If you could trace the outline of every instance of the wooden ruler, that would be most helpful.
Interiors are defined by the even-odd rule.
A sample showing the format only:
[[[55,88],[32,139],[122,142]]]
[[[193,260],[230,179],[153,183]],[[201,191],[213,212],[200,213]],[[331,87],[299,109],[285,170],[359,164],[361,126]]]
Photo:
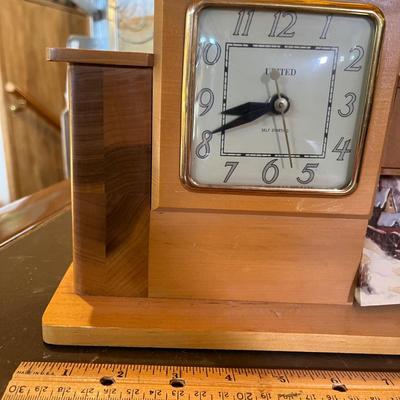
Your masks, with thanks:
[[[3,400],[180,400],[400,400],[400,372],[365,372],[343,371],[235,368],[215,368],[137,365],[22,362],[15,372],[3,396]]]

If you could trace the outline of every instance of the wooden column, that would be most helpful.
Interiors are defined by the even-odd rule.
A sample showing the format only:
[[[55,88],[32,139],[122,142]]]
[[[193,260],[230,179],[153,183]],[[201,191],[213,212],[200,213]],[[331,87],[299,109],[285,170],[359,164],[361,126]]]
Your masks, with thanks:
[[[72,156],[72,198],[74,247],[73,254],[75,290],[81,294],[116,296],[147,296],[147,269],[149,228],[151,164],[151,102],[152,78],[151,57],[145,54],[130,54],[132,59],[122,60],[110,52],[76,52],[72,50],[64,50],[67,54],[54,54],[50,58],[69,58],[70,64],[69,68]]]

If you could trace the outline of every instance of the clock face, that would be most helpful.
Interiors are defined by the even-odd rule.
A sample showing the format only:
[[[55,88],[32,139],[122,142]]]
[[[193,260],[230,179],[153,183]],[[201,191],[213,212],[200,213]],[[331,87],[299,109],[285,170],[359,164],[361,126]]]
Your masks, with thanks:
[[[226,7],[210,5],[195,11],[191,46],[192,66],[188,84],[190,88],[186,106],[191,110],[185,117],[185,143],[182,156],[185,161],[183,176],[185,183],[195,187],[235,189],[259,189],[315,191],[345,193],[354,188],[361,155],[366,112],[375,66],[374,57],[376,50],[377,20],[368,15],[337,13],[331,10],[315,12],[311,10],[262,7]]]

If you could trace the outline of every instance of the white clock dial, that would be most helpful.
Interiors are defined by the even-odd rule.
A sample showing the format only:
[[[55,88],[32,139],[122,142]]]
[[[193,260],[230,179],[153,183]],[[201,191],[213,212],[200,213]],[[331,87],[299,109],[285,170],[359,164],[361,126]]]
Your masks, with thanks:
[[[196,58],[193,76],[193,111],[188,135],[187,182],[198,187],[247,188],[280,188],[344,190],[353,184],[361,147],[362,129],[365,114],[368,84],[372,71],[374,37],[376,28],[374,19],[364,15],[348,15],[332,13],[290,11],[281,9],[241,7],[237,8],[207,6],[197,13]]]

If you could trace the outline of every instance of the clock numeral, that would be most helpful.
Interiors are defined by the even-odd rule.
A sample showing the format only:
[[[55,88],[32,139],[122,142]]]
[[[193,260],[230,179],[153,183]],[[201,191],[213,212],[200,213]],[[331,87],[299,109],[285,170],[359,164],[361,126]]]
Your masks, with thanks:
[[[250,10],[246,12],[246,11],[247,10],[243,9],[238,12],[238,18],[233,35],[236,36],[240,36],[238,35],[244,36],[248,36],[249,31],[252,21],[254,14],[254,10]],[[247,17],[245,25],[243,30],[242,33],[240,33],[242,26],[243,21],[246,14],[247,14]]]
[[[294,31],[290,31],[296,23],[297,19],[297,14],[293,12],[288,12],[284,11],[284,12],[279,11],[274,14],[274,21],[269,34],[268,35],[269,37],[273,37],[290,38],[294,37],[295,33]],[[277,33],[276,32],[278,28],[281,18],[286,20],[289,23],[284,28]]]
[[[347,117],[351,115],[354,111],[354,103],[356,102],[357,98],[356,94],[352,92],[349,92],[344,95],[345,99],[349,98],[348,102],[346,104],[347,110],[344,112],[340,110],[342,109],[338,109],[338,114],[342,117]]]
[[[279,169],[277,165],[275,164],[278,159],[273,159],[266,164],[262,172],[262,178],[263,182],[267,184],[271,184],[275,182],[277,179],[279,175]],[[271,173],[268,172],[272,170],[272,175],[269,179],[268,175],[270,177]]]
[[[197,100],[199,104],[199,106],[204,109],[203,110],[198,116],[202,116],[206,114],[212,107],[214,103],[214,95],[211,89],[207,88],[202,88],[204,89],[201,89],[197,96]]]
[[[320,163],[307,163],[301,172],[304,174],[306,174],[306,178],[304,179],[297,177],[297,181],[301,184],[308,184],[313,181],[314,177],[315,177],[315,173],[314,169],[318,168],[319,164]]]
[[[351,141],[351,139],[347,139],[345,142],[344,139],[344,137],[341,137],[338,143],[337,143],[332,151],[334,153],[339,153],[339,155],[337,159],[337,161],[343,161],[344,159],[345,154],[349,153],[353,150],[349,149],[349,148]],[[343,144],[343,146],[341,148],[342,142]]]
[[[221,47],[218,42],[208,42],[208,43],[204,45],[202,53],[204,63],[208,65],[212,65],[216,64],[219,60],[222,52]]]
[[[325,17],[326,19],[325,24],[323,28],[322,32],[319,38],[322,39],[326,39],[327,34],[329,29],[330,24],[333,17],[332,15],[326,15]]]
[[[358,45],[349,50],[350,53],[355,53],[355,59],[343,70],[345,71],[352,72],[356,72],[360,71],[362,67],[360,65],[356,65],[363,59],[365,53],[363,47]]]
[[[230,169],[227,174],[223,182],[226,183],[227,183],[230,178],[235,170],[239,164],[239,162],[229,161],[228,160],[225,164],[225,167],[230,167]]]
[[[208,157],[210,153],[210,142],[212,138],[213,135],[211,131],[207,130],[202,132],[202,140],[197,146],[195,152],[196,156],[201,159],[204,159]]]

